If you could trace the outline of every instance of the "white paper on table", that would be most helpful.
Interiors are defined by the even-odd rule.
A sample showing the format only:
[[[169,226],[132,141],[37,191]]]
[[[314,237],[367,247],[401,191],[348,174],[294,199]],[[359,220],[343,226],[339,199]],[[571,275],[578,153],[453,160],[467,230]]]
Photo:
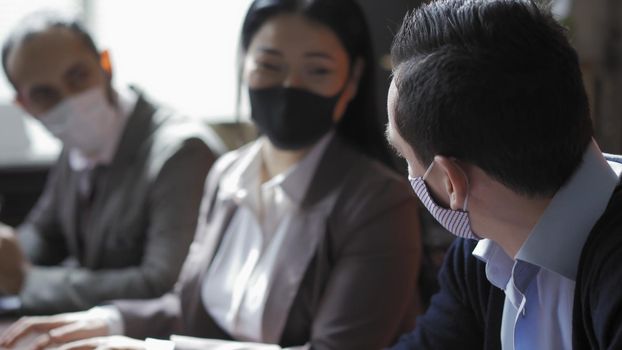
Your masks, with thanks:
[[[256,343],[242,342],[236,342],[211,339],[206,339],[183,336],[176,335],[172,335],[170,339],[175,343],[175,350],[195,350],[199,349],[204,350],[280,350],[281,348],[276,345],[272,345]]]

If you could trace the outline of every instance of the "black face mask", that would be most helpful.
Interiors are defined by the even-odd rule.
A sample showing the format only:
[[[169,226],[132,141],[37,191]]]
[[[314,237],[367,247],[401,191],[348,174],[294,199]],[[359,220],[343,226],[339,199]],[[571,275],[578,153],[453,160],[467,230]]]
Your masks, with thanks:
[[[289,150],[301,149],[312,145],[328,132],[334,125],[333,114],[341,93],[331,97],[326,97],[312,93],[306,90],[294,88],[278,87],[255,89],[249,89],[251,108],[251,116],[261,133],[267,136],[274,146],[280,149]]]

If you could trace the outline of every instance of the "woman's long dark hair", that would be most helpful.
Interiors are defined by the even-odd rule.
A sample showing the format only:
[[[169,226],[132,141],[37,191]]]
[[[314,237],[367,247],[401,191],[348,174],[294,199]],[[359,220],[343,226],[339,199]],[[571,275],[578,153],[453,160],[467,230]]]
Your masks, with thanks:
[[[383,125],[379,118],[379,112],[376,101],[376,86],[374,76],[375,59],[369,31],[363,11],[354,0],[254,0],[248,11],[242,26],[241,39],[241,57],[244,57],[254,36],[264,23],[276,15],[284,13],[293,13],[301,15],[311,20],[325,25],[334,32],[349,55],[351,68],[358,57],[364,60],[364,70],[360,80],[357,95],[350,101],[343,117],[337,127],[338,134],[351,145],[362,152],[388,165],[393,166],[384,136]],[[241,78],[243,59],[240,59],[240,82]]]

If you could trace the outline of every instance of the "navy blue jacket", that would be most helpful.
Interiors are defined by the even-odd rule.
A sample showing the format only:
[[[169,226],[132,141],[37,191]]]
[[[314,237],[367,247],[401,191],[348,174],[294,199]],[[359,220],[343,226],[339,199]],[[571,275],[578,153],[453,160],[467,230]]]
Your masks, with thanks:
[[[472,240],[457,239],[448,251],[444,264],[439,274],[440,291],[432,298],[430,306],[426,313],[417,319],[415,331],[402,337],[392,350],[414,349],[419,350],[479,349],[490,350],[501,349],[500,332],[504,300],[505,296],[502,290],[495,287],[486,279],[485,264],[473,256],[472,252],[477,242]],[[575,292],[573,314],[573,349],[622,349],[622,187],[619,185],[614,192],[607,208],[592,230],[584,246],[580,259]]]

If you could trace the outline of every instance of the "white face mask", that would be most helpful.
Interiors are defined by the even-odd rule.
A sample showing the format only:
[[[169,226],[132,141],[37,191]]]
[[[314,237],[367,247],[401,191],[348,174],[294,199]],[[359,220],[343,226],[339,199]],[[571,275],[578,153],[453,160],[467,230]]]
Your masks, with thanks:
[[[114,136],[119,117],[117,109],[110,104],[105,87],[97,86],[74,96],[66,98],[49,111],[39,116],[38,120],[56,137],[62,141],[65,147],[78,150],[86,157],[95,157]]]

